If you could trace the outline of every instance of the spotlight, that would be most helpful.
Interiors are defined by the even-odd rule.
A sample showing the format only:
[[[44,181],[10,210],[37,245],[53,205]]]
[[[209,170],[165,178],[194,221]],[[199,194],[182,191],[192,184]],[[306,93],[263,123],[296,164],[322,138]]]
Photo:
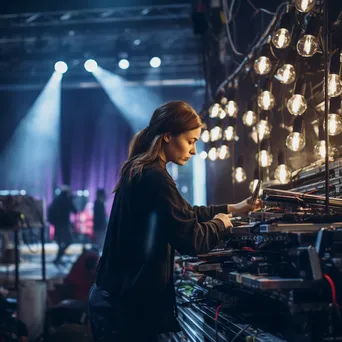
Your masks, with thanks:
[[[158,57],[154,57],[152,58],[151,58],[150,62],[150,66],[154,68],[158,68],[161,64],[161,59]]]
[[[84,67],[87,72],[92,72],[96,71],[97,67],[98,66],[96,61],[92,59],[88,59],[84,64]]]
[[[59,62],[56,62],[54,67],[56,72],[60,74],[64,74],[68,69],[68,67],[66,63],[62,61],[57,61]]]
[[[125,70],[129,68],[130,64],[128,60],[126,59],[121,59],[118,64],[121,69]]]

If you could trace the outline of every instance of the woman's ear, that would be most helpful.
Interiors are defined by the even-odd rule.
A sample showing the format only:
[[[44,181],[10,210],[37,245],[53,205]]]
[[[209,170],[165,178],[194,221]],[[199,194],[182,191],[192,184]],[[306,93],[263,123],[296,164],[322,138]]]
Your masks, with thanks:
[[[167,143],[169,143],[171,139],[171,134],[169,133],[165,133],[163,137],[163,140]]]

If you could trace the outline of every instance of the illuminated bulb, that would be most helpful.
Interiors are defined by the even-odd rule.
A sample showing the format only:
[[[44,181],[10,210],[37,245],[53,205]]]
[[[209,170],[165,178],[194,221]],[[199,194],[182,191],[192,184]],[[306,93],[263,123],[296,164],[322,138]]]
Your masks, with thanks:
[[[201,135],[201,140],[206,143],[208,143],[210,140],[210,134],[208,130],[207,129],[203,131]]]
[[[214,103],[209,109],[209,114],[210,118],[216,118],[219,114],[220,109],[220,105],[216,103]]]
[[[266,110],[270,110],[274,107],[275,101],[275,99],[272,93],[268,91],[263,91],[258,97],[258,105],[261,109]]]
[[[234,139],[235,135],[235,131],[233,126],[228,126],[226,130],[224,132],[224,139],[228,141],[232,141]]]
[[[340,78],[340,76],[336,74],[330,74],[328,78],[328,93],[329,97],[336,97],[342,94],[342,86]]]
[[[336,114],[329,114],[328,117],[328,133],[330,136],[334,136],[340,134],[342,131],[342,120],[340,115]],[[325,127],[325,121],[324,119],[323,127]]]
[[[260,120],[260,122],[256,125],[256,129],[258,134],[258,137],[259,141],[263,140],[264,138],[268,138],[270,135],[271,131],[271,127],[268,122],[267,120]]]
[[[272,157],[271,153],[266,150],[262,150],[257,154],[257,158],[258,162],[261,167],[268,167],[272,164],[273,160],[273,155]]]
[[[226,116],[226,112],[220,108],[219,113],[219,117],[220,119],[224,119]]]
[[[297,43],[297,53],[303,57],[312,57],[318,50],[318,40],[315,36],[309,35],[304,35]]]
[[[218,156],[217,157],[217,153],[218,155],[216,147],[212,147],[209,151],[208,154],[208,158],[213,161],[215,161],[216,160]]]
[[[315,5],[316,1],[317,0],[296,0],[295,3],[296,8],[299,12],[306,13],[312,10]]]
[[[250,110],[245,113],[244,114],[242,118],[243,122],[245,125],[250,127],[254,125],[255,125],[256,121],[256,115],[252,110],[251,112]]]
[[[260,75],[265,75],[269,73],[271,69],[272,65],[272,64],[269,58],[264,56],[262,56],[255,60],[254,65],[255,72]]]
[[[229,101],[225,107],[225,111],[228,115],[230,117],[236,117],[236,116],[238,112],[238,107],[235,101]]]
[[[226,105],[228,101],[229,100],[225,97],[222,97],[221,101],[220,101],[222,105]]]
[[[204,160],[208,157],[208,153],[206,151],[202,151],[200,154],[200,158]]]
[[[277,73],[275,77],[277,79],[282,83],[285,84],[289,84],[293,83],[296,77],[296,75],[295,68],[290,64],[285,64],[285,65],[278,69]]]
[[[307,104],[305,99],[303,95],[297,94],[295,94],[289,99],[287,103],[287,107],[290,113],[293,115],[297,116],[301,115],[305,112],[307,108]]]
[[[237,183],[241,183],[245,181],[247,178],[247,176],[245,170],[241,167],[237,167],[234,171],[233,176]]]
[[[314,152],[317,158],[322,159],[324,159],[326,155],[325,142],[323,139],[316,144],[314,148]],[[328,150],[329,156],[332,155],[332,150],[330,146],[329,146]]]
[[[212,129],[211,128],[210,135],[210,140],[213,141],[211,142],[216,141],[222,138],[222,129],[220,127],[216,126]]]
[[[298,132],[291,132],[286,139],[286,146],[292,151],[297,152],[302,150],[305,146],[305,139],[303,134]]]
[[[277,179],[280,183],[285,184],[286,184],[290,181],[291,177],[291,173],[289,169],[285,164],[282,164],[278,166],[275,171],[275,179]]]
[[[285,48],[289,46],[291,41],[291,37],[290,33],[287,29],[283,28],[280,29],[273,33],[272,37],[272,41],[275,47],[279,49],[281,49]]]
[[[256,188],[257,185],[259,180],[258,179],[254,179],[254,180],[250,182],[249,187],[250,192],[253,193]],[[262,194],[262,189],[260,186],[260,190],[258,195],[261,196]]]
[[[218,150],[218,155],[219,159],[223,160],[228,159],[230,155],[228,146],[224,145],[222,145]]]

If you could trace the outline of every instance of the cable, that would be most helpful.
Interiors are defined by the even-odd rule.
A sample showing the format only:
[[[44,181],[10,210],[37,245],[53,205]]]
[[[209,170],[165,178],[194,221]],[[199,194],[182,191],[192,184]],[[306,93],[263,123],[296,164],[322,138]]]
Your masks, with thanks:
[[[325,274],[324,273],[324,277],[328,282],[331,288],[331,295],[333,304],[337,310],[338,308],[339,310],[339,305],[337,301],[336,289],[335,284],[331,277],[329,275]]]
[[[270,15],[276,15],[276,13],[275,12],[271,12],[263,8],[258,8],[249,0],[247,0],[248,4],[254,9],[256,13],[261,12],[263,12]]]
[[[248,325],[246,326],[240,330],[230,342],[234,342],[242,333],[248,329],[251,325]]]

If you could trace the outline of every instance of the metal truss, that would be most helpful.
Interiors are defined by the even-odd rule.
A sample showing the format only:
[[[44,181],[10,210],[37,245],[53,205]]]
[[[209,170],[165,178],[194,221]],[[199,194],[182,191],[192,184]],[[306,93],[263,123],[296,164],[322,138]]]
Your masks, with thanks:
[[[189,4],[171,4],[169,5],[145,6],[111,8],[101,9],[76,10],[66,11],[42,12],[17,14],[12,14],[0,15],[0,27],[5,28],[18,28],[41,27],[66,26],[71,25],[82,25],[126,22],[149,21],[163,21],[179,19],[189,19],[191,7]]]

